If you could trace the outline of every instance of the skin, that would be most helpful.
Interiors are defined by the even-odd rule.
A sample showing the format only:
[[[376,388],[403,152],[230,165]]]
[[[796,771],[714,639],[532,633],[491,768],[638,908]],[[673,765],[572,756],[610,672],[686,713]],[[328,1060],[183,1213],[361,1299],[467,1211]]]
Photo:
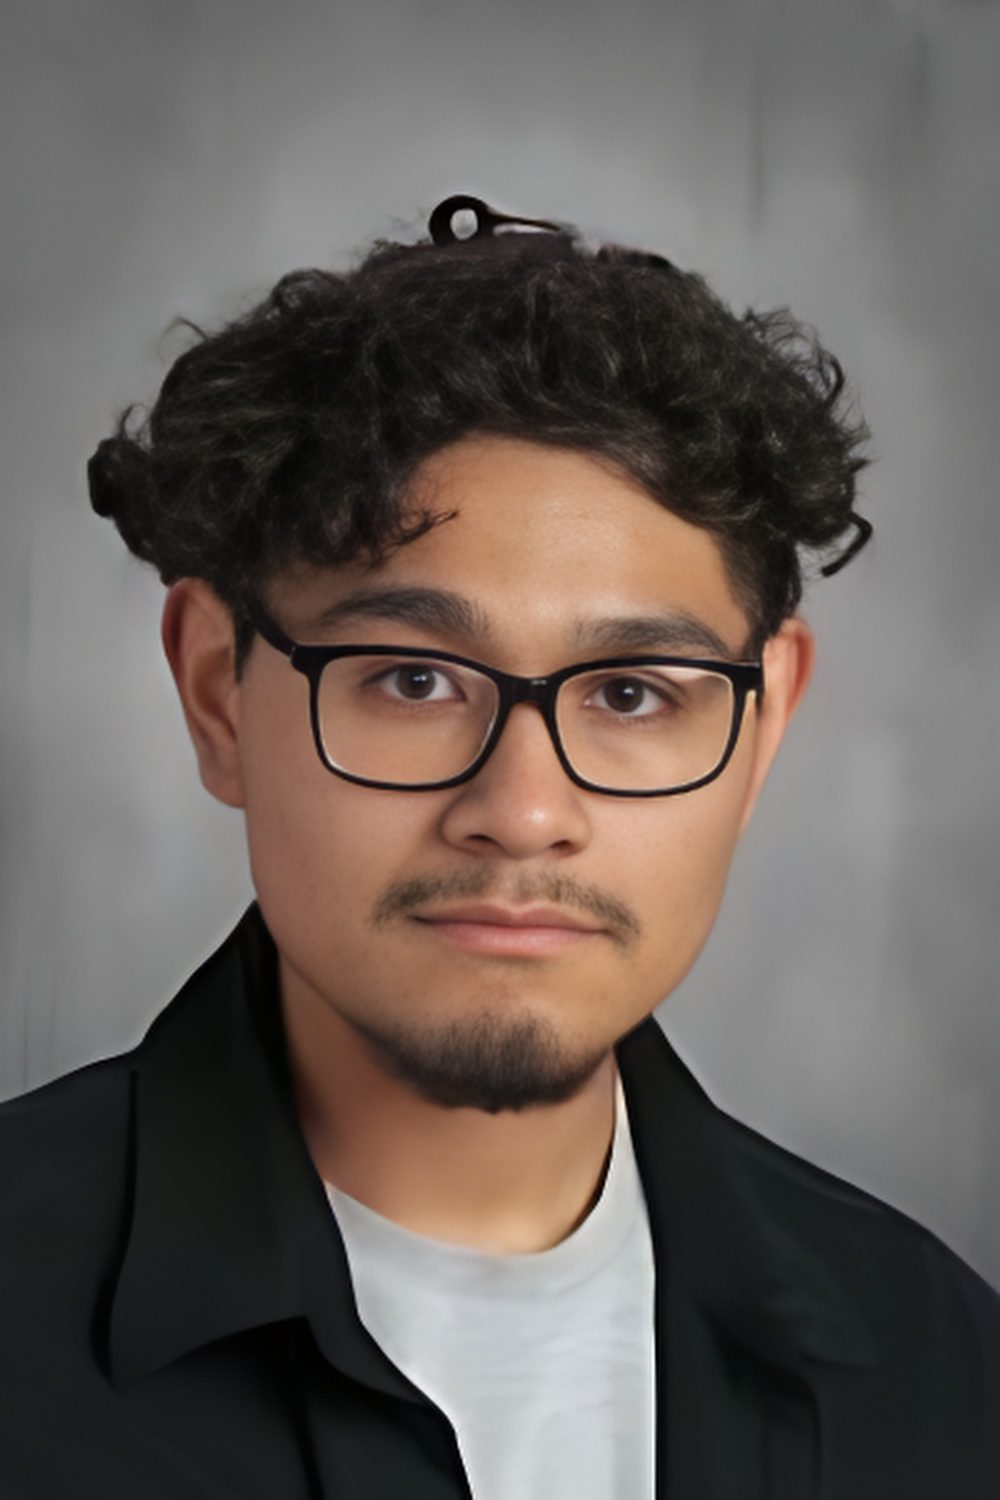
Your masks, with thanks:
[[[241,681],[234,680],[230,614],[203,580],[183,579],[168,590],[162,636],[207,790],[243,812],[257,900],[279,950],[281,1002],[303,1135],[320,1176],[388,1218],[417,1233],[491,1252],[531,1253],[556,1245],[582,1221],[599,1195],[614,1130],[615,1044],[648,1016],[687,974],[715,921],[733,854],[811,671],[814,643],[805,621],[791,617],[764,648],[767,689],[760,709],[751,697],[733,759],[714,783],[680,796],[632,800],[584,790],[565,776],[538,710],[517,706],[492,756],[470,782],[438,791],[404,792],[356,786],[328,772],[317,756],[309,726],[307,680],[258,637]],[[293,640],[409,645],[455,651],[521,675],[543,674],[582,659],[569,640],[577,616],[634,615],[673,607],[711,627],[737,661],[751,629],[713,537],[666,510],[601,457],[478,433],[436,452],[417,470],[411,498],[459,514],[394,552],[376,573],[359,565],[287,574],[268,593],[269,610]],[[565,951],[532,957],[463,951],[416,917],[465,900],[550,901],[604,929]],[[480,606],[492,624],[493,642],[376,618],[317,634],[308,624],[322,609],[372,580],[455,590]]]

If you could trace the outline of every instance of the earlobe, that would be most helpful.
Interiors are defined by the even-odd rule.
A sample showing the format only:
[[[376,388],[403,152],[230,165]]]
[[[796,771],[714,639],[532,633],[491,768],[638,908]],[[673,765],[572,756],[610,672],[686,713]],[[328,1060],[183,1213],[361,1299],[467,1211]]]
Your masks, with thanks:
[[[791,719],[803,697],[812,674],[815,646],[812,630],[802,618],[794,616],[786,620],[765,645],[762,658],[764,670],[765,690],[757,716],[753,766],[740,823],[740,835],[745,830],[766,777]]]
[[[228,806],[245,806],[238,737],[239,684],[235,680],[231,616],[227,608],[204,580],[187,577],[170,586],[163,611],[161,637],[197,757],[202,783],[212,795]]]

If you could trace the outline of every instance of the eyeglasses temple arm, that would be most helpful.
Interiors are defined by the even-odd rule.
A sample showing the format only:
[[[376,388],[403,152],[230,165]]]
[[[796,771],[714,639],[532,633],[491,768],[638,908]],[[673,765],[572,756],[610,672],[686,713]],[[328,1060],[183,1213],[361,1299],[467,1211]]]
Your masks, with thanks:
[[[290,658],[295,650],[295,642],[283,632],[277,624],[255,601],[251,601],[244,607],[246,616],[256,632],[274,648]]]

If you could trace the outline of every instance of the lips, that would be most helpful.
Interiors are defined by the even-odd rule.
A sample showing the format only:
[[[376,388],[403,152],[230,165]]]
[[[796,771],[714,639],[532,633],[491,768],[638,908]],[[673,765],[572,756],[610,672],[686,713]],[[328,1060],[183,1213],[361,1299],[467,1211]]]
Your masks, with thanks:
[[[447,908],[416,917],[431,939],[485,960],[532,960],[555,959],[589,943],[604,930],[591,926],[560,908],[549,906],[512,907],[489,904],[474,904]]]
[[[542,928],[594,932],[603,930],[561,908],[550,906],[507,907],[489,904],[473,904],[447,908],[417,917],[419,921],[430,923],[464,923],[515,928]]]

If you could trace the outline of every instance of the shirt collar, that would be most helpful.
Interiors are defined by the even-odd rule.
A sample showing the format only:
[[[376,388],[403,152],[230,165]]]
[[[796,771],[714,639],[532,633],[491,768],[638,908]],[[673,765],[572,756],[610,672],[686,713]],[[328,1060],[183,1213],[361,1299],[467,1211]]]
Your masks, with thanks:
[[[199,1347],[251,1328],[302,1317],[326,1358],[344,1373],[390,1395],[427,1400],[382,1351],[358,1318],[343,1240],[298,1123],[278,993],[276,949],[255,902],[227,939],[156,1018],[131,1057],[133,1097],[129,1236],[110,1306],[109,1369],[115,1387],[165,1366]],[[870,1332],[826,1261],[794,1239],[770,1206],[735,1137],[744,1129],[710,1101],[651,1017],[616,1044],[616,1053],[658,1266],[700,1307],[718,1332],[776,1365],[797,1370],[802,1356],[861,1366],[878,1364]]]

